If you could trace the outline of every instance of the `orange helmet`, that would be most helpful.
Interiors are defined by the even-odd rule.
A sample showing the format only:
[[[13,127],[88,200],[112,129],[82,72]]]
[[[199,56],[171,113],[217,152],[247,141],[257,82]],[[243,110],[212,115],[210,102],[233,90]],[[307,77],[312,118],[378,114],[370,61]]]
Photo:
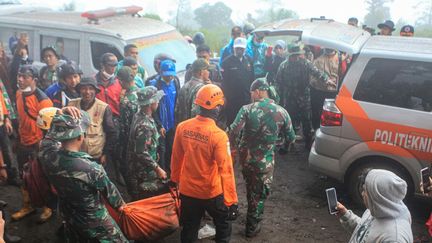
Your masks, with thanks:
[[[224,95],[221,89],[217,85],[211,84],[207,84],[200,88],[198,92],[197,93],[196,98],[194,103],[206,109],[211,110],[215,108],[219,105],[224,105]]]

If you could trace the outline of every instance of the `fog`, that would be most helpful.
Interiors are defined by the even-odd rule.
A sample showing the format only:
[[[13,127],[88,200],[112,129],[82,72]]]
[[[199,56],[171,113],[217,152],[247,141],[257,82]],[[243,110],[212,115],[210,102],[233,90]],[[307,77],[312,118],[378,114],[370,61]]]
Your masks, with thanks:
[[[248,13],[252,14],[252,16],[256,15],[256,11],[268,7],[271,3],[275,3],[275,7],[288,9],[296,12],[300,18],[306,18],[323,16],[334,19],[337,21],[344,22],[350,17],[357,17],[361,23],[367,12],[366,8],[367,6],[364,0],[329,0],[325,1],[307,0],[296,1],[290,0],[271,0],[263,1],[261,0],[235,1],[221,0],[233,10],[231,17],[235,24],[242,24],[245,20]],[[76,10],[81,11],[99,9],[114,6],[136,5],[144,7],[144,12],[156,14],[160,16],[166,21],[174,17],[176,12],[179,0],[123,0],[121,1],[115,0],[93,1],[83,0],[75,0]],[[395,0],[386,4],[390,9],[391,18],[395,23],[399,22],[408,23],[414,25],[420,10],[413,7],[422,0]],[[47,0],[23,0],[23,4],[35,4],[45,6],[56,9],[61,8],[63,5],[72,2],[69,0],[59,0],[55,1]],[[219,0],[189,0],[192,9],[198,8],[205,3],[215,4]]]

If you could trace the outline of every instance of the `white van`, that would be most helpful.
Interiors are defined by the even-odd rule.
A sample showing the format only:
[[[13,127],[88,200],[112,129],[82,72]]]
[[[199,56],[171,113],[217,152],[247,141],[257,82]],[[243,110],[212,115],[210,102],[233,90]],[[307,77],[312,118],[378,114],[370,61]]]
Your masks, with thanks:
[[[324,102],[320,129],[316,130],[315,139],[309,157],[309,166],[313,169],[347,184],[355,202],[362,202],[359,175],[370,169],[377,168],[385,169],[395,172],[407,182],[409,194],[420,191],[420,170],[425,167],[431,167],[432,151],[432,39],[428,38],[389,36],[373,36],[358,28],[324,19],[311,19],[309,20],[288,20],[263,26],[254,31],[265,36],[295,36],[308,44],[340,50],[352,55],[352,62],[335,99],[329,99]]]
[[[99,12],[101,17],[96,20],[81,16],[89,16],[89,13],[50,11],[40,11],[17,13],[0,16],[0,41],[2,41],[6,51],[10,51],[8,44],[8,39],[21,33],[27,33],[29,37],[29,56],[35,61],[41,61],[41,50],[47,46],[54,46],[60,54],[80,64],[85,75],[93,75],[99,68],[101,54],[111,52],[117,56],[119,60],[123,59],[123,49],[126,44],[136,44],[139,50],[139,62],[146,70],[149,75],[154,74],[153,61],[154,56],[159,53],[166,53],[174,57],[179,75],[183,74],[187,64],[192,63],[196,58],[193,50],[174,27],[160,21],[136,16],[133,12],[127,12],[131,7],[124,8],[110,9],[91,12],[90,16],[97,16]],[[111,17],[103,17],[108,12],[122,13]]]

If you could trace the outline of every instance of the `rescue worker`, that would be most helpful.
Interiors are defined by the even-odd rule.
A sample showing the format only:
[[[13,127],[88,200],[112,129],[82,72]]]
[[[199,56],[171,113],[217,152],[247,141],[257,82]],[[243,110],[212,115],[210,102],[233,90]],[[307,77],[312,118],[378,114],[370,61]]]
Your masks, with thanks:
[[[120,94],[122,89],[120,84],[115,74],[115,70],[118,63],[117,58],[114,54],[110,53],[104,53],[101,58],[101,69],[95,76],[99,90],[103,92],[97,92],[96,98],[108,104],[111,109],[112,113],[116,120],[115,119],[116,126],[118,121],[118,117],[120,114],[119,108],[120,100]]]
[[[161,62],[165,60],[170,60],[176,63],[176,60],[171,56],[165,53],[160,53],[156,55],[155,54],[153,61],[153,67],[156,73],[145,80],[145,86],[147,86],[154,82],[160,78],[160,72],[161,74],[160,66]]]
[[[245,53],[247,42],[245,38],[240,37],[234,40],[234,53],[226,58],[222,63],[222,71],[223,79],[222,86],[227,102],[225,107],[227,119],[227,125],[230,125],[233,121],[240,108],[244,105],[250,103],[250,96],[249,91],[250,85],[253,81],[254,75],[252,60]]]
[[[273,180],[274,162],[276,145],[294,142],[295,138],[294,130],[288,112],[282,107],[278,105],[271,99],[269,99],[269,92],[270,87],[263,77],[254,81],[251,86],[250,90],[253,103],[243,106],[240,110],[235,120],[231,125],[229,129],[229,134],[230,140],[235,146],[239,148],[239,157],[243,175],[246,182],[247,196],[248,205],[246,227],[245,233],[247,237],[253,237],[260,233],[265,201],[270,193],[270,188]],[[237,138],[241,137],[239,142],[237,146]]]
[[[73,99],[79,98],[79,94],[75,88],[80,82],[81,76],[83,73],[80,68],[74,63],[67,63],[60,66],[59,71],[59,78],[60,78],[59,82],[53,84],[44,91],[51,100],[52,100],[55,107],[60,108],[67,106],[70,100]]]
[[[215,242],[229,242],[231,234],[231,220],[236,219],[238,212],[236,187],[228,137],[224,131],[217,127],[215,122],[224,103],[224,96],[222,91],[218,86],[211,84],[206,84],[198,92],[194,103],[200,106],[200,115],[183,122],[178,125],[176,132],[171,162],[171,180],[179,185],[181,204],[181,215],[180,219],[182,226],[181,239],[182,243],[196,242],[201,219],[205,212],[211,216],[216,227]]]
[[[358,27],[358,19],[355,17],[350,17],[348,20],[347,24],[355,27]]]
[[[96,98],[96,95],[101,91],[96,83],[95,79],[91,77],[83,77],[80,83],[76,87],[77,92],[79,92],[81,97],[70,101],[68,106],[72,106],[85,111],[91,116],[91,124],[86,132],[86,136],[82,144],[81,151],[82,151],[88,154],[102,165],[106,165],[107,161],[107,156],[111,154],[117,141],[117,129],[113,122],[113,116],[109,105]]]
[[[119,166],[119,169],[124,179],[128,178],[127,177],[127,162],[126,158],[127,148],[129,137],[130,126],[132,122],[134,116],[138,110],[137,98],[137,93],[138,89],[135,84],[134,78],[135,76],[131,68],[126,66],[122,66],[117,73],[117,77],[123,89],[122,94],[120,100],[120,122],[119,120],[120,128],[119,138],[121,149],[121,162]]]
[[[401,28],[400,32],[400,36],[411,37],[415,36],[414,35],[414,27],[410,25],[405,25]]]
[[[316,59],[313,62],[316,67],[327,74],[335,81],[336,85],[330,85],[326,84],[315,78],[310,79],[311,114],[312,127],[316,131],[320,126],[320,119],[322,111],[323,104],[326,98],[334,98],[336,97],[339,78],[339,63],[339,57],[337,51],[333,49],[324,48],[324,53]]]
[[[170,60],[165,60],[161,62],[160,67],[161,74],[159,79],[151,81],[149,85],[156,87],[159,90],[163,90],[165,95],[161,100],[157,111],[154,116],[158,125],[161,136],[160,147],[160,164],[163,169],[169,172],[169,170],[173,140],[174,140],[175,126],[175,108],[177,104],[177,99],[180,88],[179,80],[177,76],[175,63]]]
[[[274,46],[274,48],[268,48],[266,54],[265,68],[268,73],[267,78],[267,82],[272,86],[275,82],[275,78],[278,70],[281,63],[286,60],[286,43],[282,40],[277,40]],[[274,54],[272,52],[273,50]]]
[[[249,56],[252,61],[253,65],[254,75],[254,79],[255,79],[267,76],[267,71],[265,69],[265,65],[266,57],[265,57],[268,46],[264,41],[264,36],[259,35],[255,33],[251,35],[248,39],[246,50],[246,55]]]
[[[6,106],[5,98],[4,97],[2,92],[0,92],[0,123],[1,135],[3,136],[7,136],[11,134],[12,134],[13,130],[12,124],[10,119],[9,118],[9,112]],[[1,144],[2,151],[1,149],[0,152],[0,183],[2,182],[6,182],[8,179],[8,172],[9,174],[8,168],[4,161],[3,150],[3,144]]]
[[[243,35],[242,28],[239,26],[234,26],[231,30],[231,37],[230,42],[221,49],[220,53],[219,66],[221,66],[224,59],[234,53],[234,46],[233,48],[234,40],[237,38],[242,36]]]
[[[128,192],[133,201],[154,196],[161,192],[165,186],[162,180],[167,179],[167,174],[158,164],[158,147],[159,135],[156,123],[152,117],[153,113],[157,111],[160,99],[164,96],[164,92],[152,86],[149,86],[142,89],[137,92],[138,99],[137,101],[140,108],[133,118],[129,138],[127,154],[128,171],[127,182]]]
[[[305,148],[310,149],[312,140],[311,127],[311,113],[310,90],[309,85],[311,76],[315,78],[320,82],[324,83],[329,86],[335,86],[334,82],[329,77],[327,74],[321,71],[308,60],[304,56],[305,52],[301,43],[296,43],[291,45],[288,51],[288,59],[280,65],[276,78],[276,85],[277,89],[280,93],[282,106],[291,114],[296,117],[301,124],[305,141]]]
[[[60,65],[64,63],[65,62],[59,62],[59,57],[55,49],[51,46],[46,46],[48,47],[43,48],[41,52],[41,59],[46,65],[40,71],[40,79],[38,83],[38,87],[42,90],[44,91],[50,86],[55,83],[59,82],[59,74],[57,69]]]
[[[181,122],[191,118],[198,114],[199,110],[197,106],[194,103],[198,90],[207,83],[212,83],[209,79],[209,64],[204,58],[200,58],[195,60],[191,66],[191,70],[192,76],[191,80],[183,85],[179,92],[178,96],[178,100],[177,104],[175,108],[175,116],[177,124]]]
[[[388,36],[391,36],[393,31],[395,30],[394,26],[394,22],[390,20],[387,20],[383,23],[381,23],[376,26],[380,29],[380,33],[379,31],[378,35]]]
[[[220,68],[218,64],[218,63],[212,61],[211,58],[211,51],[209,46],[205,44],[204,44],[197,47],[196,52],[197,59],[201,58],[207,61],[209,66],[208,69],[209,73],[210,72],[209,76],[209,80],[214,84],[220,85],[222,82],[222,76]],[[192,71],[191,69],[192,65],[188,65],[186,74],[185,75],[185,82],[189,82],[189,81],[192,77]]]
[[[42,164],[46,172],[50,182],[56,190],[58,195],[60,211],[65,222],[65,227],[67,242],[128,242],[116,223],[109,214],[102,201],[102,197],[115,209],[120,210],[125,204],[117,188],[109,179],[106,174],[104,169],[85,152],[80,152],[85,134],[91,124],[89,115],[85,112],[71,107],[67,107],[68,111],[67,114],[59,114],[54,117],[50,131],[45,139],[49,139],[60,141],[62,145],[61,149],[53,143],[43,143],[52,145],[43,147],[39,155]]]
[[[143,88],[144,86],[144,82],[142,78],[138,75],[139,67],[138,63],[134,58],[130,57],[126,57],[122,60],[123,62],[123,66],[126,66],[131,68],[133,72],[134,76],[134,81],[136,82],[133,84],[139,88]]]
[[[36,120],[40,110],[47,107],[52,107],[53,104],[43,91],[37,88],[38,72],[34,66],[30,65],[22,65],[18,71],[18,89],[16,96],[16,102],[19,119],[19,127],[18,132],[19,138],[17,142],[17,159],[20,175],[22,178],[23,166],[31,159],[35,159],[39,144],[43,137],[43,133],[37,126]],[[28,191],[23,186],[21,189],[22,192],[23,202],[22,208],[11,216],[13,220],[19,220],[35,211],[36,210],[32,207]],[[38,219],[40,223],[46,222],[52,216],[52,210],[47,207],[43,207],[42,212]]]
[[[139,52],[138,47],[134,44],[127,44],[124,48],[124,54],[125,58],[128,57],[135,59],[138,65],[137,73],[136,76],[142,80],[146,80],[147,76],[147,74],[144,68],[144,67],[139,64]],[[122,61],[119,61],[117,66],[116,73],[118,72],[123,65],[124,64],[124,60],[120,60]]]

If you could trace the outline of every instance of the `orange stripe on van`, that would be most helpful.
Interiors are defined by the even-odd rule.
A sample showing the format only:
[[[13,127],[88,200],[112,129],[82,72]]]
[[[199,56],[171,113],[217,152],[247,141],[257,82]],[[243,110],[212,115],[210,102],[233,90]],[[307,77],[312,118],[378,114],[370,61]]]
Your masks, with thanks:
[[[367,114],[361,106],[353,97],[350,91],[343,85],[335,101],[337,106],[341,111],[346,121],[350,123],[355,130],[362,141],[364,141],[371,150],[390,154],[407,158],[415,158],[423,160],[432,160],[432,153],[407,148],[393,144],[398,142],[397,134],[406,134],[411,136],[420,137],[423,141],[427,141],[427,139],[432,138],[432,130],[422,129],[410,126],[402,125],[389,122],[384,122],[370,119]],[[386,131],[389,135],[386,137],[394,138],[392,144],[392,139],[375,141],[375,136],[378,128],[381,131]]]

